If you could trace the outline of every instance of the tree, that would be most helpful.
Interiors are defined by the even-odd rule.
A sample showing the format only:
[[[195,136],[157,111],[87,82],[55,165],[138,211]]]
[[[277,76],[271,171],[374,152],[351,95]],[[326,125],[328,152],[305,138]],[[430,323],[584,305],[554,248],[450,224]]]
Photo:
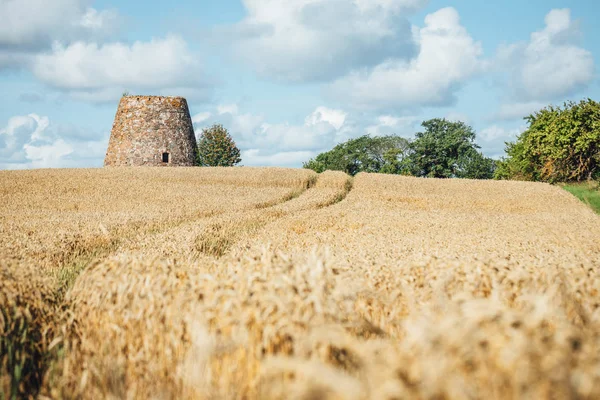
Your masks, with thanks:
[[[198,142],[198,164],[201,166],[233,166],[241,162],[240,152],[231,136],[222,125],[216,124],[208,128],[203,129]]]
[[[557,107],[549,106],[524,118],[528,123],[528,129],[517,138],[516,142],[506,143],[506,150],[507,157],[502,160],[496,173],[496,179],[514,179],[553,182],[566,181],[579,181],[587,179],[600,179],[600,103],[587,99],[578,103],[570,102],[564,103],[563,107]]]
[[[408,150],[409,143],[406,139],[393,135],[378,137],[370,137],[368,134],[339,144],[331,150],[320,154],[316,157],[303,164],[303,168],[308,168],[320,173],[326,170],[338,170],[343,171],[351,175],[355,175],[360,172],[367,172],[400,173],[403,160]]]
[[[480,148],[475,142],[476,135],[473,128],[462,122],[455,122],[444,119],[432,119],[421,123],[426,131],[416,133],[415,138],[411,143],[410,148],[411,152],[408,158],[408,167],[412,175],[423,177],[446,178],[453,178],[492,179],[495,168],[495,162],[482,154],[478,149]]]
[[[458,161],[456,175],[457,178],[477,179],[493,179],[497,166],[497,161],[488,157],[485,157],[480,151],[470,151],[461,156]]]

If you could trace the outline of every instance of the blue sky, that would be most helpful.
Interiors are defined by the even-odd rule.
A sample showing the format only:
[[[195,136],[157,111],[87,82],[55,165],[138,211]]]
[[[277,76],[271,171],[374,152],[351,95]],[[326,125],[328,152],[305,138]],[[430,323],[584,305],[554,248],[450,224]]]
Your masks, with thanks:
[[[102,0],[0,0],[0,169],[63,167],[101,167],[117,105],[122,92],[186,96],[197,132],[214,123],[223,123],[242,150],[243,165],[301,166],[302,162],[342,141],[367,133],[374,135],[396,134],[412,138],[423,120],[438,117],[464,121],[476,128],[478,141],[486,155],[501,157],[505,141],[514,139],[526,127],[522,117],[546,105],[587,98],[600,99],[597,58],[600,53],[600,28],[593,17],[600,14],[600,2],[579,0],[545,0],[486,2],[475,0],[242,0],[157,2]]]

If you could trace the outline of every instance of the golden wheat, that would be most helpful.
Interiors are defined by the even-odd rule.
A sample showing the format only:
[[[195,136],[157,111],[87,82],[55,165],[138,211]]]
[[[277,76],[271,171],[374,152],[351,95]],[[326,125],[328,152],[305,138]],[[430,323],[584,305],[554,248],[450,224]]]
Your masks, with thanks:
[[[0,172],[0,268],[3,278],[0,284],[0,305],[2,309],[0,352],[0,395],[31,393],[32,389],[22,385],[37,385],[41,378],[45,356],[46,337],[40,338],[40,333],[52,333],[63,305],[60,301],[81,269],[95,259],[117,252],[124,242],[133,243],[141,237],[190,221],[198,221],[225,213],[253,209],[266,202],[279,203],[311,186],[317,178],[312,171],[294,171],[274,168],[268,169],[180,168],[174,173],[165,170],[136,168],[107,170],[60,170]],[[54,345],[63,338],[58,333]],[[56,318],[46,318],[53,313]],[[35,270],[35,279],[30,278]]]
[[[11,283],[26,279],[49,294],[45,301],[24,298],[35,308],[54,311],[53,318],[39,323],[52,337],[38,343],[52,361],[40,366],[46,372],[41,395],[54,398],[193,398],[447,399],[562,398],[600,398],[600,218],[569,194],[548,184],[428,179],[362,174],[353,179],[341,173],[327,172],[318,176],[303,170],[234,168],[228,169],[137,169],[23,172],[0,174],[2,205],[0,264],[5,271],[40,266],[37,279],[11,274]],[[63,233],[77,234],[87,243],[60,247]],[[55,273],[79,264],[67,284]],[[0,293],[16,293],[3,284]],[[55,256],[44,258],[44,248]]]

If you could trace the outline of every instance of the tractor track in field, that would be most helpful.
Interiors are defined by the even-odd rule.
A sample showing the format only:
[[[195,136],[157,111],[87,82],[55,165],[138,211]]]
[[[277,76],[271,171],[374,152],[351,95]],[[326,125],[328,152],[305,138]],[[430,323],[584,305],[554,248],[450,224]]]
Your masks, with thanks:
[[[160,220],[138,228],[124,228],[114,235],[103,237],[98,246],[74,248],[70,257],[56,267],[61,295],[65,294],[73,284],[77,276],[89,266],[120,253],[143,256],[146,242],[155,248],[159,245],[166,247],[176,247],[178,239],[185,238],[185,233],[195,234],[199,227],[206,227],[198,236],[217,236],[229,233],[239,237],[239,233],[249,234],[280,219],[302,211],[323,209],[334,205],[344,200],[353,188],[353,178],[344,173],[328,171],[318,175],[316,180],[310,182],[304,188],[292,191],[278,200],[253,206],[232,212],[200,212],[166,221]],[[217,251],[217,255],[222,256],[225,252]],[[235,235],[236,227],[240,231]],[[155,252],[152,256],[161,256]],[[187,249],[184,244],[181,249]]]
[[[165,247],[176,247],[180,245],[185,252],[186,246],[177,240],[186,239],[185,235],[178,235],[177,232],[194,232],[194,228],[204,225],[210,230],[219,225],[215,221],[226,218],[230,211],[208,212],[200,210],[192,215],[181,216],[173,219],[159,220],[147,224],[136,226],[136,224],[126,225],[114,232],[91,237],[83,241],[74,242],[68,245],[68,254],[56,254],[57,262],[51,274],[55,280],[56,301],[54,306],[55,326],[70,326],[73,322],[70,301],[68,294],[79,276],[92,266],[119,254],[126,253],[132,256],[145,256],[143,245],[146,241],[152,246],[156,242]],[[270,221],[282,217],[281,211],[274,211],[288,204],[300,201],[305,196],[316,189],[318,178],[310,182],[303,188],[294,190],[277,200],[247,207],[233,212],[232,218],[249,222],[248,226],[261,227],[265,217]],[[46,360],[41,376],[46,374],[62,352],[63,342],[59,340],[49,349],[38,356]],[[30,393],[38,394],[41,387],[30,387]],[[246,228],[240,224],[242,231],[248,233]],[[142,251],[136,251],[140,244]],[[215,236],[219,234],[217,229]],[[244,216],[249,214],[250,218]],[[294,211],[290,210],[286,214]]]
[[[242,241],[250,243],[265,227],[282,219],[292,217],[296,213],[317,210],[332,206],[344,200],[352,189],[352,178],[344,173],[328,172],[319,175],[304,188],[293,191],[279,199],[232,212],[208,212],[203,211],[169,220],[158,220],[148,224],[123,226],[116,232],[91,237],[87,240],[73,243],[68,246],[69,253],[57,255],[57,263],[52,274],[56,282],[57,301],[55,305],[55,328],[62,327],[68,330],[74,322],[68,293],[75,283],[78,277],[89,268],[119,254],[126,254],[133,257],[178,257],[187,253],[191,259],[200,255],[218,258],[226,255],[238,242]],[[58,360],[63,352],[64,341],[57,338],[51,348],[38,356],[47,360],[40,374],[45,375]],[[30,393],[39,394],[40,387],[32,387]]]

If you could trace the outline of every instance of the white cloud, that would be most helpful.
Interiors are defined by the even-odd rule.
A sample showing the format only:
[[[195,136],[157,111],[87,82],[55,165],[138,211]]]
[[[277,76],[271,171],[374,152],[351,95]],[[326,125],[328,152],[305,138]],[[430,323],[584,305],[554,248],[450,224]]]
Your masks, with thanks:
[[[498,53],[498,61],[501,66],[509,69],[511,78],[511,86],[515,97],[529,101],[550,100],[571,94],[587,86],[594,78],[594,63],[592,53],[578,46],[578,39],[581,35],[578,24],[572,20],[569,9],[554,9],[545,16],[545,26],[543,30],[532,33],[528,43],[518,43],[502,47]]]
[[[0,129],[0,169],[46,168],[55,167],[68,167],[101,166],[108,141],[108,134],[98,137],[89,133],[76,130],[71,127],[53,126],[47,117],[43,117],[36,114],[30,114],[25,116],[17,116],[10,118],[5,128]]]
[[[506,138],[511,135],[504,129],[496,125],[493,125],[483,130],[479,133],[478,137],[484,141],[487,142],[493,141],[499,138]]]
[[[272,154],[265,154],[259,149],[249,149],[242,152],[241,156],[243,161],[243,164],[247,166],[269,166],[292,167],[297,167],[316,155],[316,152],[310,151],[289,151],[279,152]]]
[[[321,106],[316,109],[313,113],[306,118],[305,123],[307,125],[316,125],[321,122],[326,122],[330,124],[338,130],[343,126],[347,116],[345,112]]]
[[[237,104],[228,104],[224,105],[219,105],[217,108],[217,112],[220,114],[228,114],[226,113],[233,114],[237,114],[238,110],[238,108]]]
[[[208,119],[211,117],[211,113],[209,112],[202,112],[192,116],[192,123],[195,125],[199,124]]]
[[[46,0],[0,0],[0,68],[27,66],[34,54],[49,48],[54,41],[70,42],[76,40],[105,38],[115,33],[120,23],[120,17],[115,10],[99,10],[89,7],[91,0],[53,0],[50,6]]]
[[[80,18],[79,23],[80,26],[91,31],[97,32],[101,32],[105,30],[109,32],[115,29],[116,24],[120,18],[116,10],[105,10],[99,11],[93,8],[88,8],[85,14]]]
[[[23,147],[31,140],[41,136],[42,132],[47,128],[49,123],[48,118],[44,117],[40,117],[34,114],[25,116],[16,116],[9,119],[6,127],[0,130],[0,152],[1,160],[0,164],[17,164],[22,162],[27,158]]]
[[[483,153],[492,158],[499,158],[505,155],[504,148],[505,150],[505,143],[515,141],[518,136],[526,130],[526,126],[523,125],[516,128],[505,128],[498,125],[493,125],[484,129],[477,133],[477,141],[479,145],[481,145]]]
[[[486,64],[482,59],[482,49],[480,44],[474,41],[465,28],[461,25],[458,12],[452,8],[444,8],[426,16],[424,28],[415,29],[415,37],[420,46],[420,51],[417,57],[409,62],[398,59],[389,59],[373,68],[353,72],[330,85],[330,92],[334,97],[360,108],[389,109],[408,107],[448,105],[454,101],[454,93],[466,80],[484,69]]]
[[[80,100],[101,102],[115,100],[126,90],[139,92],[150,91],[162,94],[176,94],[180,92],[177,88],[185,88],[189,95],[194,88],[200,96],[207,93],[207,83],[202,80],[199,62],[189,50],[187,44],[181,37],[170,35],[163,39],[154,39],[149,42],[136,42],[131,45],[120,43],[113,43],[101,45],[94,43],[77,42],[69,45],[55,44],[52,52],[39,55],[35,58],[32,68],[34,75],[43,82],[53,87],[67,92]]]
[[[216,123],[221,124],[229,131],[242,153],[242,164],[254,166],[282,166],[299,167],[303,163],[321,152],[330,150],[336,145],[349,139],[367,134],[380,136],[394,134],[410,137],[414,134],[416,127],[420,122],[419,118],[412,116],[404,116],[382,115],[373,120],[369,116],[358,121],[342,110],[320,106],[304,118],[304,122],[296,124],[286,123],[270,123],[263,116],[240,112],[238,105],[221,105],[212,110],[203,112],[194,116],[196,134],[200,135],[202,129]]]
[[[90,0],[53,0],[50,6],[46,0],[1,0],[0,5],[0,14],[2,18],[2,24],[0,24],[0,47],[17,46],[31,48],[38,48],[50,44],[54,40],[69,40],[85,34],[110,32],[115,28],[115,24],[119,17],[115,10],[105,10],[101,11],[88,7]]]
[[[67,156],[73,152],[73,148],[62,139],[58,139],[50,144],[40,144],[36,145],[32,144],[25,144],[24,149],[26,154],[26,158],[30,161],[30,166],[33,168],[45,168],[58,167],[61,165],[63,157]]]
[[[410,58],[416,50],[406,16],[426,4],[428,0],[286,0],[243,0],[248,13],[242,22],[219,32],[219,36],[232,43],[234,52],[260,74],[269,78],[293,82],[323,80],[342,75],[353,68],[374,65],[389,57]]]
[[[393,134],[405,137],[412,137],[421,121],[421,119],[415,116],[396,117],[389,115],[382,115],[377,118],[375,123],[366,127],[366,133],[375,136],[380,136],[391,135]]]
[[[471,122],[470,117],[465,114],[459,112],[451,111],[445,117],[447,120],[455,122],[463,122],[466,124],[470,124]]]
[[[206,100],[211,93],[209,83],[200,67],[199,59],[189,50],[187,43],[179,36],[171,35],[146,41],[137,41],[133,43],[107,42],[102,41],[115,34],[121,18],[115,9],[100,9],[90,7],[92,0],[52,0],[50,7],[47,0],[0,0],[0,68],[27,68],[40,81],[80,101],[100,103],[116,101],[124,91],[162,95],[181,95],[193,100]]]
[[[264,118],[258,115],[254,115],[250,113],[240,113],[237,104],[225,104],[217,106],[213,112],[203,112],[196,115],[192,118],[196,132],[199,136],[201,130],[214,124],[223,124],[230,132],[234,133],[239,137],[245,137],[252,134],[257,131],[264,122]]]
[[[325,107],[318,107],[304,119],[304,124],[274,123],[267,122],[263,116],[240,112],[237,105],[223,105],[217,106],[215,112],[204,112],[193,117],[199,122],[194,124],[198,136],[202,129],[216,123],[224,125],[229,131],[241,150],[244,165],[269,165],[298,166],[320,151],[328,150],[341,141],[345,140],[355,133],[352,125],[347,120],[347,115],[344,111]]]
[[[202,71],[197,57],[190,51],[186,42],[179,36],[171,35],[146,41],[137,41],[133,43],[107,42],[102,41],[115,33],[121,19],[117,11],[110,9],[99,10],[90,6],[93,0],[52,0],[52,6],[47,5],[47,0],[0,0],[0,68],[27,68],[39,80],[77,100],[96,103],[116,101],[125,90],[133,93],[184,96],[191,100],[206,100],[211,94],[211,86]]]
[[[505,104],[501,105],[499,111],[491,117],[492,120],[511,120],[522,119],[531,114],[535,112],[540,110],[548,105],[543,102],[533,102],[517,103]]]

